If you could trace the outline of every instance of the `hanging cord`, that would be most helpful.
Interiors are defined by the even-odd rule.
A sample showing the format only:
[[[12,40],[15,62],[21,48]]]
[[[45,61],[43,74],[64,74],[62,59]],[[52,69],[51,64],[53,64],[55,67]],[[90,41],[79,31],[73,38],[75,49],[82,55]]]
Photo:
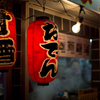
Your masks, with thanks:
[[[37,0],[35,0],[39,3],[37,4],[40,4],[41,8],[42,7],[41,3]]]
[[[46,0],[43,0],[43,15],[45,15],[45,8]]]
[[[77,18],[76,17],[69,14],[67,12],[64,5],[61,0],[53,0],[53,1],[58,3],[59,1],[61,3],[64,9],[65,13],[67,13],[68,16],[73,18]],[[36,0],[39,5],[43,8],[43,16],[45,13],[45,8],[46,0],[43,0],[43,5],[41,5],[41,3],[37,0]],[[29,17],[25,19],[21,17],[23,20],[26,20],[32,17],[37,17],[34,15],[30,16]]]
[[[60,0],[53,0],[53,2],[59,3]]]
[[[83,11],[85,15],[85,9],[84,11],[83,6],[80,5],[80,9],[78,18],[80,23],[82,23],[84,19],[81,15],[80,17],[82,11]]]
[[[76,18],[76,17],[69,14],[68,13],[66,10],[64,5],[61,0],[58,1],[62,4],[62,5],[66,14],[70,17],[75,18]]]
[[[45,13],[45,8],[46,0],[43,0],[43,4],[42,6],[41,3],[37,0],[35,0],[39,3],[37,4],[40,4],[40,5],[43,9],[43,16]]]
[[[76,17],[69,14],[68,13],[66,10],[64,5],[62,1],[60,0],[53,0],[53,2],[60,3],[61,3],[63,7],[65,12],[69,17],[76,18]]]
[[[85,15],[85,10],[84,10],[82,5],[80,5],[79,17],[82,11],[83,11]]]
[[[23,20],[26,20],[32,17],[37,17],[34,15],[30,16],[27,18]]]
[[[37,18],[36,17],[35,15],[33,15],[29,16],[29,17],[25,19],[22,17],[20,18],[23,19],[24,21],[29,19],[29,18],[33,17]]]

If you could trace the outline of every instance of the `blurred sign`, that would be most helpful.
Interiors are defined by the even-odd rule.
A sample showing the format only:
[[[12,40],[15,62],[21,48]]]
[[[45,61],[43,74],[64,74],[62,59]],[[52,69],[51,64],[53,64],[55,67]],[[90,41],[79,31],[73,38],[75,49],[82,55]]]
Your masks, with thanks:
[[[99,13],[100,13],[100,0],[68,0],[73,2],[74,2],[74,3],[82,5],[95,11]]]
[[[98,100],[98,89],[96,88],[90,88],[92,89],[87,89],[79,90],[78,93],[78,100]]]

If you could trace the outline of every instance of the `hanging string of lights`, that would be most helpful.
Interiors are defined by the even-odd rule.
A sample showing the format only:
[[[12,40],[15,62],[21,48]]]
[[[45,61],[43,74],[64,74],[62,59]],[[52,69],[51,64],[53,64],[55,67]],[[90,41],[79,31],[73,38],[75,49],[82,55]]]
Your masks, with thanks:
[[[61,0],[52,0],[57,3],[61,3],[63,7],[66,14],[70,17],[76,19],[74,18],[78,18],[72,15],[67,12],[63,3]],[[43,15],[45,15],[45,8],[46,0],[43,0],[43,5],[37,0],[36,0],[39,5],[43,8]],[[26,20],[32,17],[37,17],[34,15],[33,15],[29,16],[29,17],[25,19],[21,17],[23,20]]]
[[[43,14],[45,14],[45,8],[46,0],[43,0]]]
[[[53,0],[53,2],[60,3],[61,3],[63,7],[66,14],[70,17],[75,19],[76,17],[72,15],[67,12],[63,3],[62,0]]]
[[[53,0],[53,2],[60,3],[61,3],[63,7],[65,12],[68,16],[72,18],[76,19],[78,18],[72,15],[67,12],[63,3],[62,0]],[[36,0],[39,5],[43,8],[43,16],[45,13],[45,8],[46,0],[43,0],[43,5],[37,0]],[[7,0],[1,0],[0,2],[0,6],[4,6],[6,4]],[[30,16],[29,17],[25,19],[21,17],[23,20],[26,20],[32,17],[37,17],[34,15]],[[81,7],[79,15],[79,17],[82,10],[84,13],[84,11],[83,7]]]
[[[76,17],[71,15],[67,12],[63,3],[61,0],[59,0],[63,7],[65,12],[68,16],[72,18],[76,18]]]
[[[52,0],[57,3],[61,3],[63,7],[66,14],[70,17],[76,19],[74,18],[78,18],[72,15],[67,12],[63,3],[61,0]],[[36,0],[39,5],[43,8],[43,16],[45,13],[45,8],[46,0],[43,0],[43,5],[37,0]],[[26,19],[22,18],[24,20],[26,20],[32,17],[36,17],[37,16],[34,15],[30,16],[27,18]]]
[[[77,17],[74,16],[69,14],[66,10],[64,5],[62,1],[63,0],[52,0],[55,2],[59,3],[59,1],[62,5],[66,14],[70,17],[76,19],[78,19],[77,23],[73,26],[72,25],[72,30],[74,33],[78,33],[80,30],[81,23],[83,22],[84,18],[81,16],[80,15],[82,11],[83,11],[85,15],[85,12],[83,8],[84,7],[80,5],[80,7],[79,16]]]
[[[84,7],[80,5],[80,9],[79,13],[78,20],[76,24],[72,26],[72,30],[74,33],[78,33],[80,30],[81,23],[82,23],[84,19],[81,15],[82,10],[83,11],[85,15],[85,12],[83,8]]]
[[[41,3],[37,0],[36,0],[39,5],[40,3],[40,5],[43,9],[43,15],[45,12],[45,8],[46,0],[43,0],[43,5],[41,5]]]
[[[34,15],[33,15],[29,16],[29,17],[25,19],[21,17],[23,20],[26,20],[32,17],[37,17]]]
[[[36,0],[39,5],[43,8],[43,16],[45,13],[45,8],[46,0],[43,0],[43,5],[37,0]],[[23,20],[27,20],[32,17],[35,17],[36,19],[36,15],[33,15],[29,16],[29,17],[25,19],[21,17]]]
[[[40,3],[41,8],[42,7],[41,3],[37,0],[36,0],[39,5]]]

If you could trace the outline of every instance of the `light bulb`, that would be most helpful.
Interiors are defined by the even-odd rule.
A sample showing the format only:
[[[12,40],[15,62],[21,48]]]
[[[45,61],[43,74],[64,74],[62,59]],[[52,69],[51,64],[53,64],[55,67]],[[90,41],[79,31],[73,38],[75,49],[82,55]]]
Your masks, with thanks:
[[[92,39],[90,39],[90,43],[92,43]]]
[[[80,27],[81,23],[79,22],[77,22],[73,27],[72,25],[72,30],[74,33],[78,33],[80,31]]]

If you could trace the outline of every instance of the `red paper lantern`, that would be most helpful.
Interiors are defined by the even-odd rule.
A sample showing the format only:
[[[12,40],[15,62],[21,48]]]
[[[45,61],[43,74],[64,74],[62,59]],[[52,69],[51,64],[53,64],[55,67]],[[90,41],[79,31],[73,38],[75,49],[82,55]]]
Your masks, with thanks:
[[[14,15],[10,12],[4,9],[0,9],[0,70],[7,70],[12,67],[15,63],[16,59],[16,25]]]
[[[48,17],[38,17],[37,16],[36,21],[34,21],[29,25],[28,30],[27,40],[28,52],[28,66],[29,74],[32,80],[38,83],[38,85],[47,85],[56,78],[57,73],[58,57],[58,30],[57,26],[54,22],[50,21]]]

